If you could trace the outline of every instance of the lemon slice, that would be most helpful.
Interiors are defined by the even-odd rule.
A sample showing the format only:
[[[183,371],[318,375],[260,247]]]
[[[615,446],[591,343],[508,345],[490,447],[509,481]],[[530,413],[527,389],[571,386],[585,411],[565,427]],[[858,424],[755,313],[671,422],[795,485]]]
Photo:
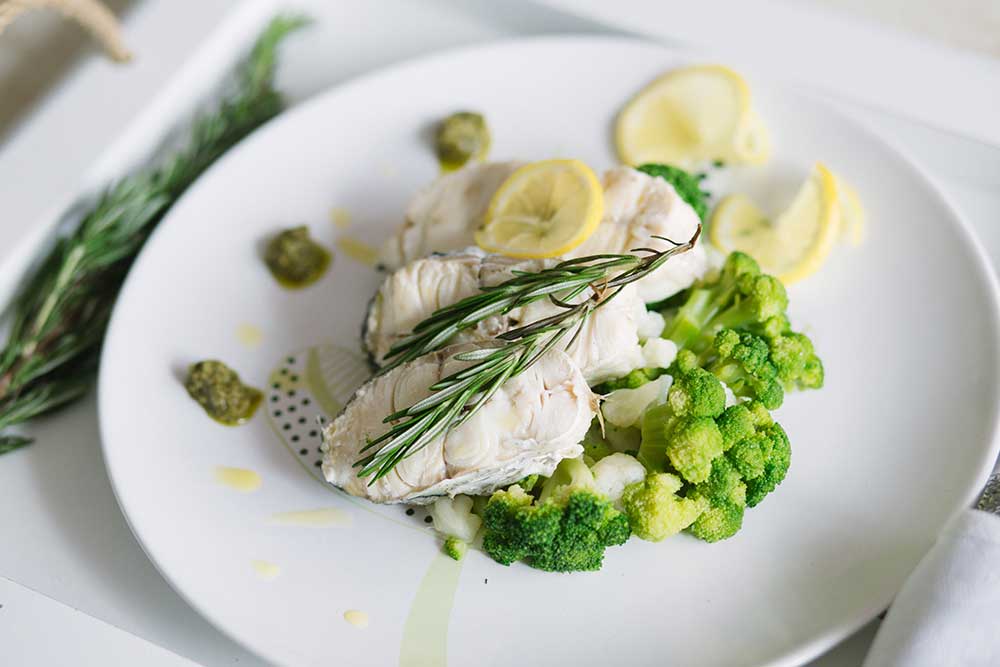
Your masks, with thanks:
[[[761,212],[754,202],[744,195],[731,195],[724,198],[714,211],[711,219],[710,238],[713,244],[724,252],[739,250],[752,255],[766,272],[776,275],[786,284],[798,281],[818,270],[827,257],[840,231],[839,197],[836,178],[821,164],[817,164],[786,210],[772,220]]]
[[[770,138],[766,128],[756,112],[750,111],[738,131],[733,149],[736,157],[736,161],[753,165],[765,164],[770,156],[771,149]]]
[[[564,254],[582,243],[596,230],[603,214],[603,190],[593,171],[579,160],[549,160],[528,164],[518,169],[509,176],[493,196],[482,226],[475,233],[476,243],[485,250],[519,258],[546,258]]]
[[[864,242],[866,214],[860,198],[855,189],[838,175],[836,178],[838,191],[841,222],[840,234],[842,239],[854,246],[859,246]]]
[[[619,114],[616,125],[616,142],[619,155],[623,162],[634,165],[659,162],[688,166],[711,160],[757,163],[765,161],[769,154],[769,141],[763,124],[751,108],[750,89],[740,75],[725,67],[717,65],[701,65],[674,70],[660,77],[637,94]]]

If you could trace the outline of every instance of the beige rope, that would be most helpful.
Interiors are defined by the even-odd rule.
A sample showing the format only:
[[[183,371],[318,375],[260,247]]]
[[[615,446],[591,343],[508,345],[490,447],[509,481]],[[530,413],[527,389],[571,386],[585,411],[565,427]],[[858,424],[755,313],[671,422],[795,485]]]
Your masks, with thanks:
[[[49,8],[56,9],[88,30],[95,39],[100,42],[109,57],[118,62],[126,62],[133,56],[124,43],[121,33],[120,24],[110,10],[98,0],[0,0],[0,34],[21,15],[35,9]]]

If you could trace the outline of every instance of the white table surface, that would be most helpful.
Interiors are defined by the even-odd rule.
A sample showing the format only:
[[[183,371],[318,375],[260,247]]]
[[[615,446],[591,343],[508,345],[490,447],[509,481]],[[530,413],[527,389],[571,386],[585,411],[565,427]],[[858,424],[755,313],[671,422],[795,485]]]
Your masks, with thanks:
[[[121,639],[124,654],[103,624],[95,626],[51,600],[33,600],[23,586],[204,665],[263,664],[206,623],[160,577],[133,538],[115,502],[101,458],[93,398],[88,398],[56,417],[39,422],[30,431],[39,441],[33,446],[0,459],[0,487],[6,510],[0,514],[0,574],[21,586],[0,579],[0,646],[23,659],[10,664],[61,665],[63,653],[36,645],[40,637],[52,636],[63,628],[81,643],[75,655],[109,656],[108,664],[123,664],[116,656],[149,655],[142,664],[190,664],[167,653],[140,648],[131,638]],[[0,258],[8,272],[17,262],[18,245],[32,236],[31,222],[80,181],[80,176],[193,50],[220,22],[234,3],[223,0],[199,0],[197,13],[189,3],[149,0],[130,13],[126,34],[139,59],[128,69],[115,68],[99,59],[88,59],[15,133],[0,144],[0,197],[5,213],[0,219]],[[279,80],[295,103],[355,75],[389,63],[450,46],[528,34],[607,31],[599,25],[530,3],[495,3],[483,0],[329,2],[311,1],[307,10],[319,19],[318,26],[289,46]],[[1000,150],[878,112],[864,110],[845,103],[841,105],[907,150],[921,162],[974,227],[996,263],[1000,261]],[[813,663],[813,667],[846,667],[860,664],[875,629],[874,623]]]

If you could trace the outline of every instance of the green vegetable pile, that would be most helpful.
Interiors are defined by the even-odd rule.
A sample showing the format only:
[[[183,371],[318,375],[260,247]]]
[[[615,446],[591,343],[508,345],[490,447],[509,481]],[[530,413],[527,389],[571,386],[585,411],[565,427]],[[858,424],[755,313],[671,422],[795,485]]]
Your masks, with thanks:
[[[661,336],[676,344],[678,352],[669,368],[640,369],[594,388],[599,393],[640,387],[666,374],[672,382],[663,399],[646,407],[632,437],[620,428],[595,422],[585,440],[582,458],[562,461],[548,480],[527,479],[478,502],[484,551],[504,566],[520,560],[537,569],[563,572],[600,569],[606,547],[623,544],[631,534],[655,542],[683,531],[709,543],[732,537],[741,529],[747,509],[757,506],[784,481],[792,457],[788,435],[770,413],[783,405],[786,392],[823,387],[824,367],[808,336],[792,330],[786,312],[789,300],[780,280],[762,272],[754,258],[738,252],[730,254],[719,271],[668,300],[648,306],[662,313],[667,324]],[[700,178],[666,165],[643,165],[642,172],[667,179],[702,218],[708,209]],[[609,472],[629,481],[616,487],[595,479]],[[614,455],[615,467],[598,463]],[[619,492],[605,494],[597,489],[617,488]],[[735,399],[727,406],[727,389]]]
[[[562,572],[596,570],[601,568],[605,547],[624,544],[631,533],[627,516],[616,510],[610,500],[592,490],[593,476],[586,463],[579,459],[569,459],[559,464],[553,476],[544,481],[537,499],[517,485],[493,494],[483,510],[483,548],[494,560],[506,566],[520,559],[541,570]]]
[[[757,505],[784,480],[792,453],[787,433],[769,414],[783,404],[785,392],[823,387],[824,368],[808,336],[792,331],[785,312],[788,304],[785,288],[778,279],[762,273],[755,260],[741,252],[729,255],[718,275],[693,286],[663,312],[668,316],[663,336],[678,345],[679,353],[667,372],[673,381],[664,402],[649,408],[642,417],[640,446],[636,456],[650,472],[646,482],[627,488],[622,500],[633,530],[640,538],[657,541],[686,528],[692,535],[709,542],[729,538],[741,529],[746,509]],[[726,408],[725,387],[740,401]]]

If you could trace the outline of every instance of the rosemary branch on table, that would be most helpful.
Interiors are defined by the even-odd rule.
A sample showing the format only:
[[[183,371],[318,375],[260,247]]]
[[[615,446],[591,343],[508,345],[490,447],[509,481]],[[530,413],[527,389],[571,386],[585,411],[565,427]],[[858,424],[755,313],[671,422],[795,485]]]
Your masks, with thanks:
[[[82,396],[94,382],[100,349],[117,294],[133,261],[152,230],[179,197],[222,154],[256,128],[279,113],[285,104],[273,84],[278,46],[286,35],[307,23],[302,17],[278,16],[268,24],[234,74],[233,88],[213,111],[195,117],[186,146],[158,166],[145,169],[110,186],[74,230],[62,236],[26,280],[8,310],[10,316],[8,336],[0,355],[0,431],[52,411]],[[18,434],[0,434],[0,455],[31,443],[31,439]]]
[[[664,250],[642,248],[631,251],[638,254],[609,254],[588,256],[565,261],[538,272],[519,272],[511,279],[437,311],[416,326],[411,334],[393,346],[387,356],[394,358],[383,371],[444,347],[454,335],[493,315],[502,314],[547,297],[559,310],[556,314],[498,335],[494,344],[454,355],[456,360],[473,363],[430,386],[430,395],[414,404],[385,418],[382,423],[393,423],[382,435],[366,443],[360,453],[370,452],[355,462],[358,477],[368,478],[371,484],[386,475],[401,461],[467,420],[494,395],[507,380],[527,370],[543,355],[568,336],[566,347],[571,347],[592,312],[610,301],[628,284],[648,276],[672,257],[694,248],[701,227],[685,244],[665,239],[672,246]],[[573,302],[588,289],[591,295],[581,301]]]

